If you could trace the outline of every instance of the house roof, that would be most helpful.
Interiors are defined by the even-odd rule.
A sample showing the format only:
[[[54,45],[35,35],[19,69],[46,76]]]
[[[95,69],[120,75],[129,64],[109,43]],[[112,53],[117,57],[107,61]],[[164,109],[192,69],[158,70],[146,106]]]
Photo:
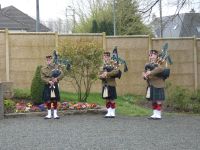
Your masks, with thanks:
[[[176,15],[163,17],[163,37],[191,37],[195,35],[196,37],[200,37],[200,13],[184,13],[182,14]],[[156,36],[160,36],[160,27],[159,23],[160,19],[158,18],[156,18],[152,24],[153,24],[154,32]]]
[[[24,29],[26,29],[26,31],[31,32],[35,32],[36,30],[36,20],[19,10],[13,6],[7,6],[9,7],[2,8],[0,11],[0,22],[3,22],[4,19],[4,25],[8,24],[8,27],[6,26],[7,29],[9,26],[9,24],[12,20],[12,23],[10,25],[10,29],[15,29],[17,24],[17,22],[19,27],[19,23],[23,28]],[[50,29],[40,23],[40,31],[42,32],[46,32],[50,31]],[[8,18],[10,21],[5,20],[5,18]]]
[[[0,29],[5,29],[6,28],[14,30],[27,30],[28,28],[26,26],[19,22],[13,20],[6,16],[4,16],[0,11]]]
[[[182,25],[182,29],[180,33],[180,34],[182,37],[185,36],[194,36],[194,35],[198,37],[200,37],[200,13],[188,13],[184,14],[184,20]]]

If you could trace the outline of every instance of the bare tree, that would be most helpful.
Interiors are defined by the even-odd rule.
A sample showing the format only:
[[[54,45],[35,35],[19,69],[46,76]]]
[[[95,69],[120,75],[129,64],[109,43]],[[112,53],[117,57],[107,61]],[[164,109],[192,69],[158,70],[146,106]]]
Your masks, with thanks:
[[[144,21],[147,22],[149,22],[156,19],[155,14],[155,10],[160,10],[156,12],[160,12],[160,15],[159,22],[157,20],[157,26],[159,23],[160,28],[160,35],[162,38],[162,32],[165,27],[168,23],[172,21],[178,16],[180,19],[179,13],[180,15],[181,10],[183,10],[189,6],[191,6],[194,2],[194,0],[168,0],[167,2],[163,0],[145,0],[141,1],[137,0],[139,4],[139,11],[142,16]],[[165,18],[165,20],[161,19],[163,18],[162,14],[162,10],[164,9],[168,9],[168,10],[172,8],[172,7],[175,8],[173,14],[169,14],[173,16]],[[165,2],[162,6],[160,1]],[[159,5],[159,9],[158,8]]]
[[[141,0],[143,1],[137,0],[139,5],[139,11],[143,17],[143,19],[149,21],[154,13],[155,13],[155,10],[158,10],[159,1],[161,1],[161,0]],[[166,1],[162,0],[163,3],[165,4],[162,5],[162,9],[168,9],[172,7],[174,8],[174,7],[176,8],[173,14],[175,15],[173,16],[179,15],[180,11],[189,6],[192,6],[194,4],[194,0],[170,0]],[[196,2],[196,4],[199,4],[200,2]]]
[[[107,4],[108,2],[109,4],[110,0],[80,0],[74,4],[73,2],[73,7],[77,10],[75,11],[78,18],[80,22],[84,22],[88,17],[93,16],[93,17],[97,15],[99,11],[101,11]]]
[[[70,25],[71,27],[72,23],[71,21],[66,22],[68,21],[64,20],[63,20],[59,18],[56,19],[58,20],[49,20],[42,23],[45,25],[50,29],[52,30],[50,31],[61,33],[69,33]]]

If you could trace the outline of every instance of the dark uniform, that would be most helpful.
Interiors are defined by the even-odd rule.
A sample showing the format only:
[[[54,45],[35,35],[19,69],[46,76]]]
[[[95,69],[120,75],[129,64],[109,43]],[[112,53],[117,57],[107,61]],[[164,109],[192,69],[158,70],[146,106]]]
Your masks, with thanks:
[[[149,99],[153,102],[159,101],[163,101],[165,100],[165,96],[164,89],[165,83],[162,77],[162,76],[159,75],[163,72],[164,68],[163,68],[160,66],[157,67],[151,71],[150,75],[148,76],[148,80],[150,88],[150,97]]]
[[[41,69],[41,79],[46,83],[44,88],[43,95],[43,100],[46,102],[51,100],[56,101],[60,101],[60,97],[58,85],[58,82],[53,84],[55,85],[53,86],[52,87],[49,83],[52,79],[52,74],[55,69],[57,69],[57,66],[55,64],[51,63],[51,64],[46,66]],[[58,81],[62,80],[62,79],[64,76],[64,74],[60,66],[58,68],[61,73],[60,74],[57,78]],[[51,97],[51,92],[53,89],[55,93],[55,97]]]
[[[107,118],[114,118],[115,116],[115,110],[116,106],[115,103],[115,99],[117,99],[116,84],[115,78],[116,78],[119,72],[119,71],[118,67],[115,67],[114,63],[111,59],[109,62],[105,63],[101,69],[100,75],[101,74],[106,71],[107,73],[106,77],[104,78],[99,77],[102,81],[102,98],[106,100],[106,107],[108,112],[107,113],[105,116]],[[106,69],[107,68],[109,69]],[[111,68],[113,69],[110,69]]]
[[[149,118],[154,119],[161,119],[161,113],[162,103],[165,99],[165,93],[164,91],[165,81],[163,77],[163,74],[164,68],[158,64],[156,64],[156,62],[158,58],[158,51],[154,50],[150,50],[149,56],[151,63],[145,65],[145,70],[146,70],[143,75],[145,79],[146,79],[148,84],[146,98],[153,102],[152,103],[153,115]],[[153,66],[154,67],[151,67],[149,66]]]
[[[47,106],[48,111],[48,115],[44,118],[46,119],[50,119],[52,117],[51,108],[51,103],[53,103],[53,107],[54,109],[53,113],[54,119],[59,119],[59,116],[57,114],[57,103],[60,99],[59,87],[58,83],[64,76],[64,74],[61,67],[56,64],[52,63],[49,64],[41,69],[41,79],[46,83],[43,92],[43,99]],[[47,56],[46,58],[50,60],[48,61],[51,61],[51,57]],[[57,82],[55,82],[55,77],[57,80]],[[50,84],[51,80],[53,84]]]
[[[118,73],[119,69],[115,68],[109,72],[107,72],[107,77],[104,79],[102,79],[102,98],[105,99],[109,99],[113,100],[117,99],[116,84],[115,78]],[[105,87],[108,88],[108,96],[106,97],[103,96],[103,94]],[[111,63],[108,63],[104,64],[103,68],[109,67],[113,64]]]

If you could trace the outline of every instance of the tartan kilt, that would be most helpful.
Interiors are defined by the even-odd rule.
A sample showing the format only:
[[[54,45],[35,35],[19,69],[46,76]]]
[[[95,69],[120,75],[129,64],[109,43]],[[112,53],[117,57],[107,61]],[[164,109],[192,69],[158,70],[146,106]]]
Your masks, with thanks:
[[[165,99],[165,95],[164,88],[156,88],[152,86],[150,86],[150,100],[153,101],[164,101]]]
[[[52,101],[60,101],[60,95],[58,85],[56,82],[54,85],[55,86],[54,90],[55,94],[55,98],[51,98],[51,91],[50,84],[45,84],[43,92],[43,101],[46,102],[51,100]]]
[[[102,91],[102,98],[104,99],[108,99],[113,100],[117,99],[117,95],[116,88],[117,87],[113,86],[105,85],[107,86],[103,86]],[[107,87],[108,89],[108,97],[104,98],[106,97],[103,97],[104,88]]]

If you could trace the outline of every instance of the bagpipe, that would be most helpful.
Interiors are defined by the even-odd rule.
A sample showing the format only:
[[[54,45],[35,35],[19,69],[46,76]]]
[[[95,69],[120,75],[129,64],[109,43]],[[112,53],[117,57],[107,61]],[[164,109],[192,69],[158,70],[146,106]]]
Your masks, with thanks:
[[[71,68],[71,64],[69,60],[60,58],[60,56],[59,56],[57,51],[55,49],[53,52],[53,62],[55,65],[56,66],[55,69],[53,69],[51,73],[51,77],[54,78],[58,77],[61,73],[61,71],[59,67],[60,66],[62,66],[63,67],[64,65],[64,70],[65,68],[68,72]]]
[[[67,70],[70,70],[71,66],[70,62],[66,59],[63,59],[59,58],[58,52],[55,50],[53,52],[53,62],[55,66],[56,67],[52,70],[51,71],[51,78],[56,78],[60,75],[61,75],[63,68]],[[56,85],[54,84],[49,87],[51,90],[51,98],[55,98],[56,96],[55,91],[55,87]]]
[[[168,78],[170,74],[170,69],[168,67],[168,62],[171,66],[173,64],[172,60],[169,54],[168,53],[168,43],[165,43],[159,55],[158,54],[158,58],[156,59],[155,63],[149,63],[145,65],[145,72],[149,70],[150,71],[154,69],[160,65],[164,64],[165,62],[165,67],[162,73],[161,73],[156,76],[161,77],[164,79],[164,80]]]
[[[118,54],[117,50],[117,46],[115,46],[115,49],[114,47],[111,59],[115,61],[119,67],[119,65],[124,65],[124,72],[127,72],[128,71],[128,67],[125,60],[119,57]]]
[[[117,68],[118,69],[118,73],[114,76],[111,78],[119,78],[120,80],[122,73],[123,72],[119,69],[120,65],[124,65],[124,72],[127,72],[128,70],[128,68],[125,60],[119,57],[117,50],[117,49],[116,45],[115,48],[113,50],[111,60],[111,64],[109,65],[104,65],[103,70],[103,71],[110,72],[115,69]]]

